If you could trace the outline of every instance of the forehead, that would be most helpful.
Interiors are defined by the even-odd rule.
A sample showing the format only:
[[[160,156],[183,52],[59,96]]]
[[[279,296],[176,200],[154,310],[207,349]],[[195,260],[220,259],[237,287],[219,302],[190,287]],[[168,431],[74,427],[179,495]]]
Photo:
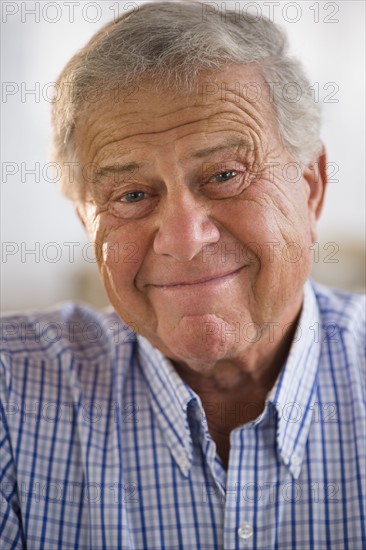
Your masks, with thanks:
[[[179,153],[199,144],[203,145],[214,138],[229,138],[242,136],[258,146],[276,131],[274,113],[264,79],[254,67],[233,65],[221,71],[203,73],[200,77],[196,90],[188,92],[156,90],[149,82],[123,89],[119,88],[110,92],[103,100],[87,103],[77,122],[75,133],[75,141],[79,156],[86,160],[100,164],[109,157],[117,155],[126,155],[132,152],[144,154],[151,150],[174,143]]]

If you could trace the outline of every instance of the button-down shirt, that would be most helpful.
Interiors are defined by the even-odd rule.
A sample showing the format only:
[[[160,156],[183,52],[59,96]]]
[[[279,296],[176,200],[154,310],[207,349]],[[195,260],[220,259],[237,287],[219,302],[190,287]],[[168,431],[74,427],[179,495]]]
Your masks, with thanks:
[[[244,549],[273,550],[308,549],[357,550],[366,549],[366,437],[364,335],[365,302],[361,296],[332,290],[310,281],[305,284],[303,306],[289,355],[257,418],[231,431],[229,465],[225,471],[208,430],[205,413],[198,395],[180,378],[171,362],[143,337],[137,335],[112,312],[97,312],[83,305],[70,303],[42,314],[6,317],[2,327],[1,430],[0,525],[1,549],[26,548],[30,550],[75,549],[134,549],[139,550]],[[238,410],[215,403],[209,405],[211,415],[239,415]]]

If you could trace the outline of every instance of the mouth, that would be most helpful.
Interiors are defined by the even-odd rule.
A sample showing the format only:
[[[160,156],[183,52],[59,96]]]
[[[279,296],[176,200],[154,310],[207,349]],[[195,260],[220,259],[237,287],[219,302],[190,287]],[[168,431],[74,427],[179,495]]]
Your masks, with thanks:
[[[147,285],[154,288],[165,289],[176,289],[185,287],[189,287],[202,285],[206,285],[211,283],[214,284],[218,282],[223,282],[228,279],[237,274],[241,271],[249,266],[245,265],[233,271],[227,273],[203,278],[191,281],[183,281],[171,283],[163,284],[153,284]]]

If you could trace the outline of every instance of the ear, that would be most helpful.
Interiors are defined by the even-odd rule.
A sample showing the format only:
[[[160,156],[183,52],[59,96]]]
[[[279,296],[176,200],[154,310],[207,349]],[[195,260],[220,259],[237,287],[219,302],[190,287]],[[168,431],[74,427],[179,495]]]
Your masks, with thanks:
[[[86,225],[81,209],[80,205],[75,205],[75,211],[79,219],[85,230],[86,230]]]
[[[311,224],[313,243],[316,239],[316,222],[319,218],[321,213],[324,201],[326,187],[328,182],[326,170],[326,164],[327,162],[325,149],[323,144],[320,154],[312,161],[308,165],[303,172],[303,176],[308,185],[308,211]]]

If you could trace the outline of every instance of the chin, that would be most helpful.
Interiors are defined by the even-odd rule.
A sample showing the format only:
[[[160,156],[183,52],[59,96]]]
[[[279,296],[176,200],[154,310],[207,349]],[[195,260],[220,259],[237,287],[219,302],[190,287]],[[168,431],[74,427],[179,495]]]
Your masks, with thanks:
[[[222,360],[238,355],[238,348],[237,333],[233,332],[228,334],[224,334],[221,328],[223,322],[213,315],[205,315],[204,320],[199,316],[183,318],[177,326],[166,331],[164,335],[160,334],[160,339],[164,344],[163,353],[174,360],[178,361],[182,361],[193,366],[196,362],[201,369],[207,368]]]

